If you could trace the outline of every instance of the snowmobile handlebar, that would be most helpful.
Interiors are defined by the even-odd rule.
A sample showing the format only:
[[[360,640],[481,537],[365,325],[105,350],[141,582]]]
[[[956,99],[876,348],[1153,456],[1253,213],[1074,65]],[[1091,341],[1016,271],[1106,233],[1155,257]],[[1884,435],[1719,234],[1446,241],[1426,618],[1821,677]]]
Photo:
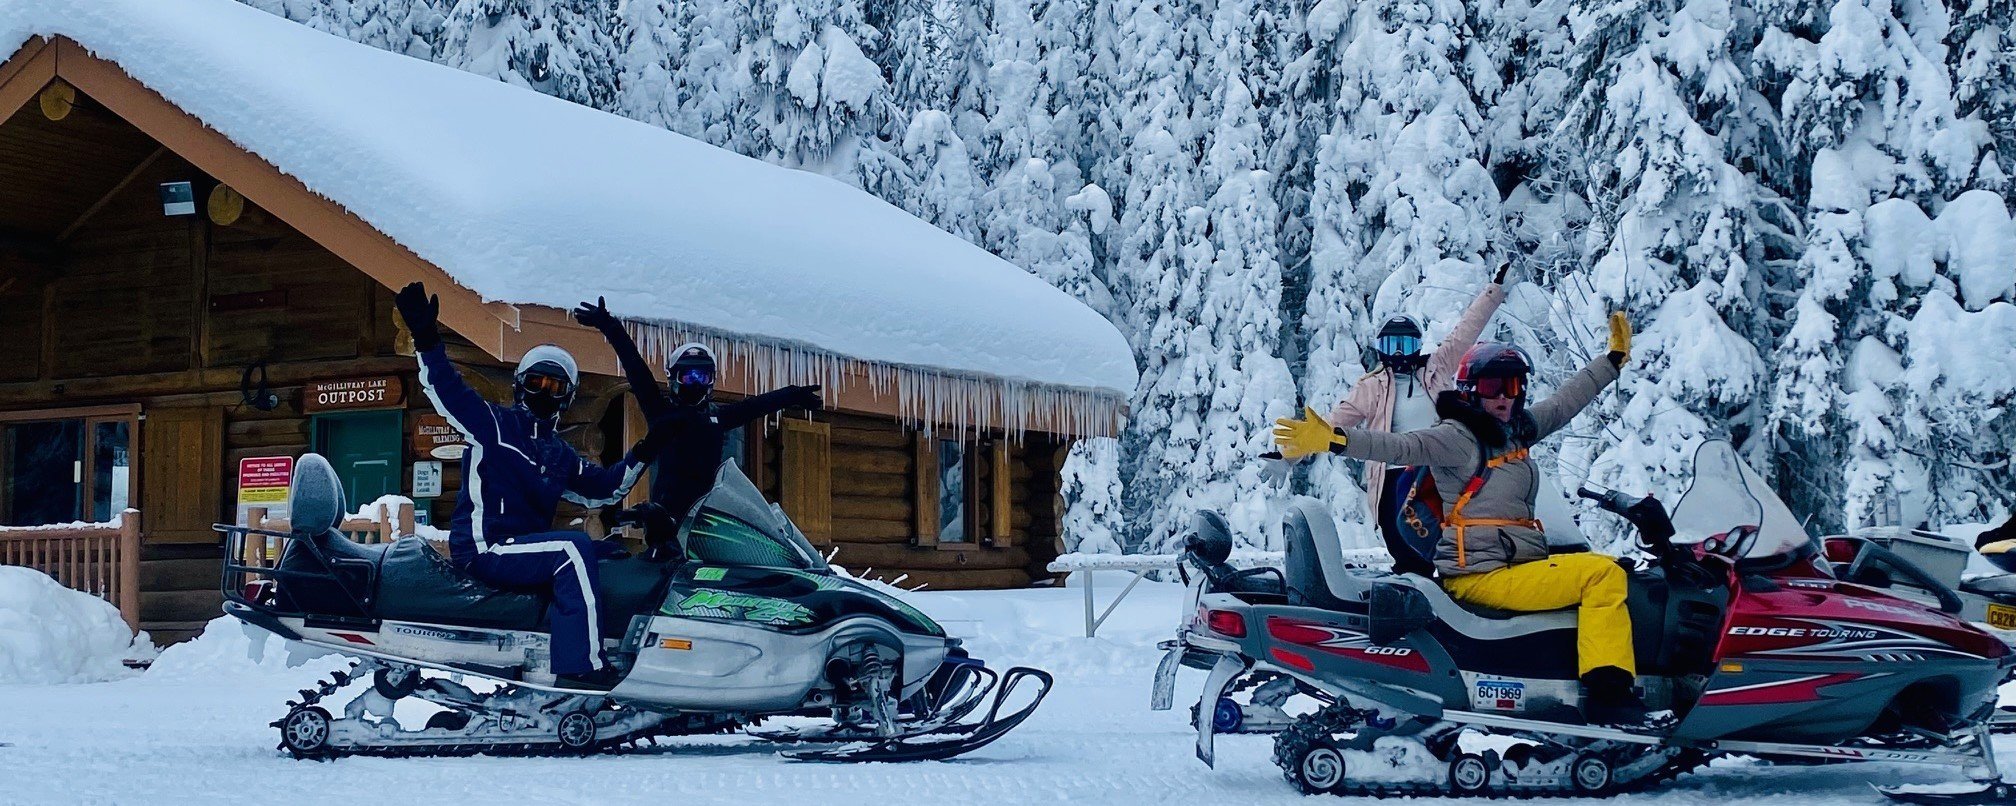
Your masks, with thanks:
[[[1677,532],[1662,502],[1650,495],[1635,498],[1625,492],[1584,485],[1576,491],[1579,497],[1594,501],[1600,509],[1617,515],[1633,525],[1638,531],[1643,545],[1669,569],[1692,563],[1693,559],[1688,553],[1677,549],[1671,540]]]

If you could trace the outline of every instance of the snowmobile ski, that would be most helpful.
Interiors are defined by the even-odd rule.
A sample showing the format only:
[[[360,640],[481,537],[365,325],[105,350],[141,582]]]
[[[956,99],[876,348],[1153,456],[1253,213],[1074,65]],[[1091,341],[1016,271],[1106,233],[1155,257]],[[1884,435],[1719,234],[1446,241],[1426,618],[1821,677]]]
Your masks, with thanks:
[[[882,740],[829,749],[788,751],[782,754],[795,760],[818,762],[900,762],[946,760],[986,746],[1015,728],[1035,712],[1054,684],[1053,676],[1044,671],[1025,667],[1014,667],[1003,673],[990,706],[984,718],[977,722],[946,725],[935,729]],[[1002,707],[1024,679],[1033,679],[1036,690],[1028,703],[1005,715],[1001,713]]]

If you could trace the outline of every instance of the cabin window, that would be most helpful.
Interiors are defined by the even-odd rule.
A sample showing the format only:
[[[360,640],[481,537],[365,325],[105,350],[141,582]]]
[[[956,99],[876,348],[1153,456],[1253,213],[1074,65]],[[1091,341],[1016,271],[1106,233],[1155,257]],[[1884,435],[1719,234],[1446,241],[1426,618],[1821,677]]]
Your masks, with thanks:
[[[0,426],[0,483],[0,522],[10,526],[35,526],[79,521],[106,522],[133,504],[133,424],[131,416],[15,420]]]
[[[938,513],[936,539],[939,544],[965,543],[970,540],[966,515],[968,510],[968,451],[961,441],[940,439],[937,443],[937,476],[939,480],[936,507]]]

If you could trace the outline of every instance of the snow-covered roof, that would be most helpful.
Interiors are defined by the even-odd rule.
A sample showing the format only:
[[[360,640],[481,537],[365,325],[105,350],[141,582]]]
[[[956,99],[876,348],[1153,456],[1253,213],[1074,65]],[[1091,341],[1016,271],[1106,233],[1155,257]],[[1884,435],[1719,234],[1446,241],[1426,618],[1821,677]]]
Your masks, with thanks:
[[[12,0],[0,6],[0,45],[13,52],[36,36],[69,38],[187,113],[421,257],[488,301],[567,308],[600,295],[653,342],[699,334],[738,350],[771,380],[833,380],[851,374],[905,398],[906,415],[1020,426],[1017,408],[1067,404],[1089,417],[1117,413],[1138,378],[1130,348],[1116,329],[1094,311],[1010,263],[841,182],[744,157],[668,131],[468,73],[346,41],[227,0]]]

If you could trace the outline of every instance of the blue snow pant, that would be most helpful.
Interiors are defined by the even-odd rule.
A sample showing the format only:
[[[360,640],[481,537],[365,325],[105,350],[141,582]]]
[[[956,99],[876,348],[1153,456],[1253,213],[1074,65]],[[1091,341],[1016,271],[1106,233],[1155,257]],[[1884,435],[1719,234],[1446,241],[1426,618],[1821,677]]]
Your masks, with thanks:
[[[556,531],[512,537],[473,557],[466,570],[479,581],[508,590],[550,592],[548,617],[551,634],[551,669],[557,675],[578,675],[602,668],[597,599],[597,554],[589,535],[574,531]]]

